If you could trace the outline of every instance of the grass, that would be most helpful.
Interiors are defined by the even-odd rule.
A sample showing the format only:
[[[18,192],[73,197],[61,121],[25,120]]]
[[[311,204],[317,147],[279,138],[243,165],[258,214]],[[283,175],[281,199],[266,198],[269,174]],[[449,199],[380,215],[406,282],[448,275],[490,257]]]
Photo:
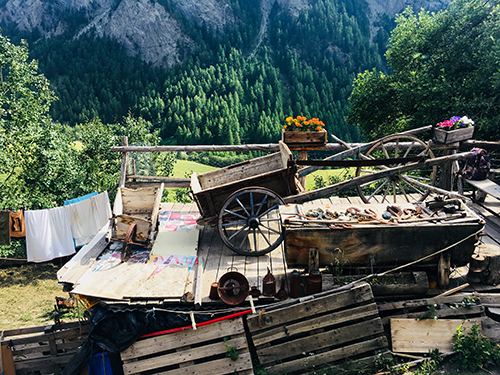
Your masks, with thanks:
[[[190,176],[193,171],[199,174],[208,172],[217,168],[201,164],[193,161],[183,160],[178,159],[174,167],[173,177],[178,178],[182,178],[186,177],[186,174]]]
[[[53,324],[52,313],[55,303],[55,296],[60,296],[67,297],[67,294],[62,292],[62,287],[58,285],[56,275],[57,271],[60,267],[59,262],[50,262],[37,264],[33,263],[27,263],[20,266],[13,266],[0,269],[0,319],[0,327],[4,330],[25,327]]]
[[[346,172],[346,168],[338,168],[336,169],[324,169],[318,170],[312,173],[307,176],[306,187],[307,190],[314,190],[315,188],[314,176],[321,176],[325,182],[328,182],[328,176],[333,175],[339,177],[343,179]],[[354,175],[355,171],[354,167],[353,170],[349,172],[353,175]]]

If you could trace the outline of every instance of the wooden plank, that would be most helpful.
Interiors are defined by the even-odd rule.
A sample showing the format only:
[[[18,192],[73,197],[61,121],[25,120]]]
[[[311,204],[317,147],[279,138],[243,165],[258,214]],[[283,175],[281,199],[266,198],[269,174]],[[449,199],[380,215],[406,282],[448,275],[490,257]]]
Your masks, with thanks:
[[[190,330],[173,333],[165,335],[148,338],[136,341],[133,345],[121,353],[121,357],[123,361],[129,360],[149,355],[195,344],[207,341],[218,339],[222,337],[243,334],[244,330],[242,319],[231,319],[200,327],[196,330]]]
[[[285,325],[280,327],[257,334],[252,335],[252,340],[255,346],[258,347],[276,340],[297,334],[309,332],[328,327],[333,325],[344,324],[359,319],[374,317],[378,315],[378,310],[376,304],[372,302],[372,304],[361,306],[314,318],[289,325]]]
[[[395,352],[412,353],[427,353],[432,350],[437,349],[442,353],[453,352],[453,336],[456,332],[457,327],[461,325],[465,328],[469,328],[475,324],[480,324],[480,320],[438,319],[440,320],[428,319],[419,320],[417,319],[391,319],[390,323],[391,327],[392,350]]]
[[[379,335],[383,332],[383,328],[379,318],[366,321],[335,329],[334,331],[328,331],[297,339],[287,342],[256,350],[260,363],[264,365],[272,363],[276,360],[282,360],[309,352],[311,348],[319,350],[333,346],[345,345],[352,342],[373,336]]]
[[[500,186],[496,183],[495,182],[488,179],[482,180],[470,180],[464,179],[467,183],[471,185],[475,188],[495,198],[500,200]],[[478,201],[484,201],[484,197],[481,199],[478,198]]]
[[[65,283],[75,284],[78,280],[92,265],[97,259],[105,248],[108,246],[108,242],[106,238],[109,227],[109,223],[103,227],[90,242],[81,248],[62,268],[58,270],[57,275],[58,282]]]
[[[282,163],[282,153],[274,153],[272,154],[263,156],[235,164],[198,175],[198,179],[203,190],[205,190],[220,186],[242,181],[249,178],[281,169],[285,168]]]
[[[202,287],[202,302],[207,303],[214,302],[209,297],[211,285],[213,283],[217,283],[219,279],[219,266],[222,255],[223,248],[221,239],[215,227],[208,226],[204,226],[200,233],[200,239],[198,249],[198,257],[206,258],[203,276],[204,283]]]
[[[20,370],[49,370],[53,371],[54,365],[64,365],[68,363],[73,357],[74,353],[66,353],[55,356],[48,356],[41,358],[30,359],[26,359],[21,361],[15,361],[16,373]]]
[[[316,298],[293,306],[293,314],[288,313],[289,307],[263,313],[258,316],[252,316],[247,319],[249,331],[253,333],[280,325],[290,323],[313,316],[319,313],[323,313],[327,311],[333,311],[357,303],[361,303],[369,301],[373,299],[370,286],[364,283],[355,286],[350,290],[334,293],[325,297]],[[262,328],[260,327],[259,320],[262,324]]]
[[[137,287],[136,282],[142,280],[147,280],[156,268],[156,264],[144,264],[127,262],[122,264],[119,259],[106,259],[101,260],[92,267],[78,282],[72,293],[100,298],[115,299],[123,299],[125,295],[132,294]]]
[[[126,181],[129,168],[129,157],[128,152],[123,152],[122,155],[121,168],[120,173],[119,184],[119,188],[121,188],[125,186]],[[128,146],[128,137],[124,135],[121,139],[121,146],[126,147]]]
[[[245,336],[232,338],[224,342],[222,341],[215,343],[166,354],[147,358],[143,360],[135,361],[124,364],[124,374],[133,374],[145,371],[157,369],[173,365],[178,365],[183,363],[227,353],[227,349],[226,345],[235,348],[239,351],[248,351],[248,347]]]
[[[384,337],[380,337],[346,346],[337,349],[331,350],[318,354],[314,353],[315,348],[310,348],[313,350],[306,352],[305,357],[271,366],[265,368],[266,373],[270,375],[275,374],[280,374],[291,373],[297,371],[303,371],[307,369],[313,369],[317,370],[319,366],[338,361],[341,361],[354,356],[358,356],[363,353],[370,352],[387,348],[387,339]]]
[[[1,364],[0,362],[1,367],[2,375],[16,375],[16,373],[13,356],[11,349],[6,346],[7,345],[2,345],[0,349],[1,351],[0,356]]]
[[[250,353],[242,353],[239,357],[237,361],[233,361],[229,358],[225,358],[182,368],[156,373],[159,375],[191,375],[193,374],[206,375],[219,374],[217,375],[235,374],[239,374],[239,372],[248,370],[252,368],[252,361]]]
[[[473,306],[468,308],[464,307],[456,308],[441,308],[436,310],[431,313],[428,310],[416,312],[411,312],[391,315],[386,317],[381,318],[382,322],[384,326],[390,324],[390,319],[423,319],[424,317],[427,319],[433,319],[434,316],[437,319],[443,319],[445,318],[450,319],[467,317],[469,318],[480,315],[484,315],[485,311],[485,307],[481,305],[477,306]]]

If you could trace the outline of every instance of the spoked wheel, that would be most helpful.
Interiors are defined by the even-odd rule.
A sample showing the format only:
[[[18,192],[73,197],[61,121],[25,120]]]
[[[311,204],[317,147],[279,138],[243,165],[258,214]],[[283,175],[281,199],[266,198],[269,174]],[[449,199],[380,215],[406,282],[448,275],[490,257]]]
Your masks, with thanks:
[[[137,228],[136,223],[132,223],[129,227],[125,236],[123,245],[121,253],[121,262],[125,262],[131,257],[132,247],[134,244],[133,240],[134,240],[137,230]]]
[[[426,169],[418,169],[392,175],[388,177],[357,186],[358,194],[365,203],[396,203],[396,197],[399,195],[404,197],[407,202],[423,201],[431,191],[426,186],[433,186],[436,180],[437,174],[437,165]],[[391,165],[384,165],[372,167],[358,167],[356,171],[356,176],[360,176],[408,164],[403,159],[418,157],[426,160],[434,158],[435,156],[426,143],[413,136],[407,135],[392,135],[381,139],[370,148],[364,155],[369,159],[401,159],[401,163],[396,162]]]
[[[280,245],[284,238],[279,215],[279,205],[284,205],[283,199],[271,190],[259,187],[249,187],[237,191],[230,195],[224,203],[220,211],[218,219],[218,229],[223,242],[232,250],[242,255],[259,256],[267,253],[273,250]]]

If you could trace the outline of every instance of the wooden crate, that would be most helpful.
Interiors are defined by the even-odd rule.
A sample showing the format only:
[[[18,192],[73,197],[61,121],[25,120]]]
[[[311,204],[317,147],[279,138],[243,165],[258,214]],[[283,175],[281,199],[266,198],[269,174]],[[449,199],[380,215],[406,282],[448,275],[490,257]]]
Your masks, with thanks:
[[[457,142],[472,138],[474,131],[474,127],[466,127],[468,128],[463,128],[450,131],[443,130],[438,128],[434,128],[434,135],[433,140],[439,143],[448,144]]]
[[[138,341],[120,354],[124,363],[123,367],[125,375],[147,373],[176,375],[187,374],[209,375],[214,374],[253,374],[253,367],[244,329],[243,320],[238,318],[218,322],[201,327],[196,330],[189,330],[153,337]],[[234,361],[226,355],[231,347],[238,351],[238,358]]]
[[[303,302],[289,305],[272,311],[264,311],[247,319],[249,331],[260,363],[267,374],[302,374],[309,370],[335,367],[341,364],[342,368],[348,366],[344,361],[350,359],[357,364],[373,363],[375,354],[380,351],[385,352],[388,346],[370,286],[364,282],[349,289],[328,294],[323,293]]]
[[[89,327],[88,322],[82,323],[75,322],[58,325],[33,327],[3,331],[3,339],[1,343],[2,349],[2,354],[12,354],[16,375],[28,374],[34,371],[39,371],[43,374],[51,373],[54,374],[59,374],[88,336]]]
[[[282,141],[287,144],[292,146],[301,145],[324,145],[327,141],[327,133],[324,129],[321,131],[282,131]]]

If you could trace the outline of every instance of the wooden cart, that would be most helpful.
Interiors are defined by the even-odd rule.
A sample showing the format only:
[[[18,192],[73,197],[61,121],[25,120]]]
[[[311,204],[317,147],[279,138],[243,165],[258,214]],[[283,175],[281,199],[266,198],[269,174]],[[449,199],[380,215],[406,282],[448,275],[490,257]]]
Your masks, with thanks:
[[[280,141],[280,152],[239,163],[198,175],[194,172],[191,178],[191,192],[201,214],[200,224],[206,224],[212,222],[217,222],[220,235],[225,244],[231,249],[243,255],[261,255],[273,250],[282,242],[283,238],[278,209],[279,204],[284,204],[282,198],[299,193],[304,190],[297,178],[297,167],[293,162],[292,154],[286,144]]]
[[[410,204],[410,192],[420,194],[419,203],[432,191],[461,198],[459,195],[434,187],[437,174],[437,165],[466,157],[467,153],[457,154],[436,158],[430,148],[430,144],[417,139],[414,135],[429,129],[424,127],[385,137],[361,147],[351,148],[341,140],[346,150],[320,161],[294,161],[287,145],[280,141],[280,152],[199,175],[193,174],[191,181],[191,192],[202,216],[201,224],[217,221],[219,232],[224,243],[231,249],[240,254],[258,256],[273,250],[281,243],[284,237],[280,223],[278,206],[293,203],[301,203],[329,196],[345,188],[356,187],[364,203],[390,203],[389,198],[392,194],[394,204],[398,195],[402,195]],[[356,167],[356,177],[335,184],[311,191],[305,192],[297,179],[325,166]],[[346,160],[358,155],[360,160]],[[297,173],[299,165],[308,167],[303,168]]]
[[[164,187],[162,183],[159,188],[152,187],[150,188],[132,189],[123,187],[118,189],[113,208],[113,237],[125,243],[122,249],[122,261],[126,261],[130,256],[130,249],[133,244],[148,247],[153,240],[157,223],[159,209]]]

